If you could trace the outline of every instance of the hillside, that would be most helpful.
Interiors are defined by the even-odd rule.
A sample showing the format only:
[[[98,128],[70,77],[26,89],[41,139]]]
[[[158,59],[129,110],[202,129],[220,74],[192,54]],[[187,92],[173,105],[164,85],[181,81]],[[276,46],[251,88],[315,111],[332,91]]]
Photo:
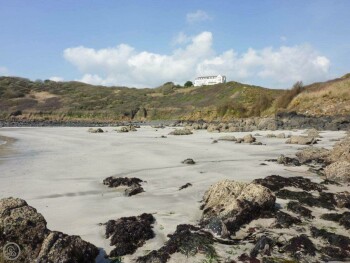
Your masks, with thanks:
[[[236,117],[269,116],[279,111],[295,111],[302,113],[317,115],[340,114],[345,115],[350,113],[349,103],[350,99],[349,91],[350,83],[350,77],[346,76],[339,79],[323,83],[318,83],[305,87],[302,92],[290,101],[285,109],[278,109],[278,100],[289,92],[288,91],[271,89],[248,85],[236,82],[231,82],[210,86],[186,88],[172,83],[167,83],[158,88],[150,89],[140,89],[121,87],[111,87],[95,86],[78,82],[31,81],[27,79],[12,77],[0,77],[0,119],[53,120],[67,121],[71,120],[108,121],[131,120],[166,120],[183,119],[226,120]]]

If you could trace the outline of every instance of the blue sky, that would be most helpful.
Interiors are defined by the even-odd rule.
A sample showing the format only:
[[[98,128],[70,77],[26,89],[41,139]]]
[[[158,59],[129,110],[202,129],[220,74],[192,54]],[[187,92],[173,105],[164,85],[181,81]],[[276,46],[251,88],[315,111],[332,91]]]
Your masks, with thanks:
[[[277,88],[288,88],[296,81],[301,80],[307,83],[324,80],[340,76],[350,71],[350,0],[332,0],[294,1],[276,0],[265,1],[259,0],[235,1],[231,0],[211,1],[202,0],[162,1],[103,0],[101,1],[57,0],[0,0],[0,75],[15,75],[32,79],[79,80],[93,84],[134,86],[139,87],[155,87],[167,81],[172,81],[183,84],[188,79],[192,80],[199,75],[224,73],[231,80]]]

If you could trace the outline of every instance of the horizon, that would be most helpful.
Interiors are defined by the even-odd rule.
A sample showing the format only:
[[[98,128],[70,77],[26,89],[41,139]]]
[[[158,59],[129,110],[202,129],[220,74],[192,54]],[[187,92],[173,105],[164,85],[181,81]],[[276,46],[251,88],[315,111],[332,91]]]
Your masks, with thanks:
[[[219,4],[209,1],[181,1],[176,3],[159,1],[106,1],[102,4],[91,1],[31,1],[30,5],[26,2],[16,0],[9,2],[0,0],[2,9],[0,33],[2,37],[0,44],[0,76],[16,76],[31,79],[50,79],[54,81],[79,81],[93,85],[134,87],[139,88],[155,88],[167,82],[183,85],[187,81],[203,75],[225,75],[228,82],[233,81],[270,88],[289,88],[297,81],[302,81],[306,84],[323,81],[342,76],[349,72],[350,65],[349,54],[349,30],[350,19],[347,13],[350,6],[350,2],[343,0],[335,2],[320,0],[305,3],[301,1],[283,2],[272,0],[262,2],[254,1],[241,2],[237,1],[223,1]]]

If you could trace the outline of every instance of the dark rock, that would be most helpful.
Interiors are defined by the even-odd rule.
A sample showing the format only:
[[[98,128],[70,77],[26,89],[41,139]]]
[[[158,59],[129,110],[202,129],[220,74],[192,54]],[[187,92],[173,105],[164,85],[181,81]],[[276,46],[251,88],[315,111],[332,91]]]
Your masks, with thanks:
[[[297,200],[301,203],[307,205],[311,207],[315,206],[325,208],[330,210],[334,210],[335,209],[334,204],[335,206],[334,194],[330,193],[321,192],[318,198],[314,196],[310,193],[305,191],[291,191],[286,189],[282,189],[275,194],[279,198],[286,199]]]
[[[260,179],[256,179],[252,182],[259,184],[260,184],[268,188],[273,191],[277,191],[280,190],[285,187],[294,187],[299,188],[306,191],[319,191],[327,190],[327,189],[324,185],[312,182],[308,179],[303,177],[284,177],[277,175],[273,175]]]
[[[177,252],[181,253],[187,256],[194,256],[198,253],[206,254],[204,255],[209,256],[217,256],[216,252],[213,246],[214,241],[213,237],[210,233],[202,231],[197,227],[190,225],[178,225],[176,230],[174,234],[168,235],[169,239],[159,250],[155,251],[151,251],[148,255],[140,257],[137,260],[138,263],[165,263],[171,256],[173,254]]]
[[[287,204],[287,208],[288,210],[300,215],[307,218],[315,218],[312,215],[312,211],[302,206],[299,202],[292,201]]]
[[[333,233],[327,231],[323,229],[317,229],[316,227],[312,227],[310,228],[312,236],[312,237],[317,238],[321,238],[327,240],[330,245],[341,248],[342,249],[348,251],[350,251],[350,238],[346,236],[340,235]]]
[[[95,128],[97,129],[91,128],[89,128],[88,131],[90,133],[103,133],[104,131],[100,128]]]
[[[345,227],[346,229],[350,229],[350,212],[345,212],[341,214],[334,213],[324,214],[321,217],[321,219],[331,221],[337,222],[341,225]]]
[[[141,179],[137,178],[117,177],[107,177],[107,178],[103,180],[103,184],[108,186],[109,187],[113,187],[115,188],[123,186],[127,187],[127,189],[125,189],[124,194],[126,196],[130,196],[138,194],[144,192],[144,190],[141,185],[142,181]]]
[[[213,144],[218,143],[218,141],[217,140],[213,140],[212,143]]]
[[[304,234],[301,235],[293,238],[289,240],[288,244],[284,247],[284,250],[292,255],[293,257],[298,258],[300,257],[299,253],[306,255],[315,256],[316,254],[316,248],[310,239]]]
[[[250,257],[255,258],[260,254],[263,255],[271,255],[271,251],[274,244],[274,241],[270,238],[265,235],[263,235],[263,236],[259,238],[255,244],[254,248],[252,249],[250,253]]]
[[[140,185],[133,184],[135,185],[130,186],[130,187],[126,189],[125,188],[124,195],[129,197],[144,192],[143,186],[142,188]]]
[[[241,255],[238,258],[238,259],[240,262],[249,263],[258,263],[262,262],[258,259],[254,257],[249,256],[249,255],[245,253]]]
[[[335,194],[334,197],[337,207],[342,208],[346,208],[350,209],[350,193],[346,191],[342,192],[340,192]]]
[[[260,165],[264,166],[268,165],[265,163],[260,163]]]
[[[287,157],[282,154],[282,156],[281,154],[277,160],[277,163],[280,164],[286,165],[287,166],[299,166],[301,165],[298,159],[289,157]]]
[[[302,222],[301,220],[286,213],[281,211],[278,211],[276,214],[276,227],[279,228],[288,228],[293,225],[296,224],[301,224]]]
[[[106,238],[111,238],[110,245],[115,247],[110,253],[109,257],[116,257],[134,253],[138,247],[143,246],[146,241],[154,237],[154,233],[152,229],[152,225],[155,221],[154,217],[150,214],[145,213],[141,215],[136,217],[135,216],[129,217],[123,217],[117,220],[109,220],[106,224]]]
[[[181,190],[189,187],[193,185],[190,183],[186,183],[186,184],[180,187],[179,190]]]
[[[196,163],[195,162],[193,159],[189,158],[187,159],[186,159],[183,161],[181,162],[184,164],[188,164],[192,165]]]
[[[328,246],[327,246],[320,249],[320,253],[322,254],[322,259],[325,261],[344,261],[342,262],[349,261],[350,259],[350,252],[345,250],[338,247]]]
[[[43,216],[34,208],[28,205],[24,200],[15,198],[6,198],[0,200],[0,249],[2,251],[5,244],[10,241],[20,245],[21,253],[16,262],[56,262],[69,263],[73,262],[80,263],[94,263],[99,251],[95,246],[83,240],[78,236],[71,236],[58,232],[47,229],[46,222]]]

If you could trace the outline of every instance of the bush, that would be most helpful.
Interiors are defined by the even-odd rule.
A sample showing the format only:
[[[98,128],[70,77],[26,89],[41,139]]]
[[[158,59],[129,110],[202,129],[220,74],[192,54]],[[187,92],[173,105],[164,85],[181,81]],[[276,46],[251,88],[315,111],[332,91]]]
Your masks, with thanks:
[[[285,91],[279,98],[277,98],[276,104],[276,108],[279,109],[286,109],[290,103],[293,99],[295,97],[304,90],[303,82],[299,81],[294,84],[292,89],[290,90]]]
[[[184,87],[188,88],[186,87],[192,87],[193,86],[193,82],[191,81],[187,81],[184,85]]]

